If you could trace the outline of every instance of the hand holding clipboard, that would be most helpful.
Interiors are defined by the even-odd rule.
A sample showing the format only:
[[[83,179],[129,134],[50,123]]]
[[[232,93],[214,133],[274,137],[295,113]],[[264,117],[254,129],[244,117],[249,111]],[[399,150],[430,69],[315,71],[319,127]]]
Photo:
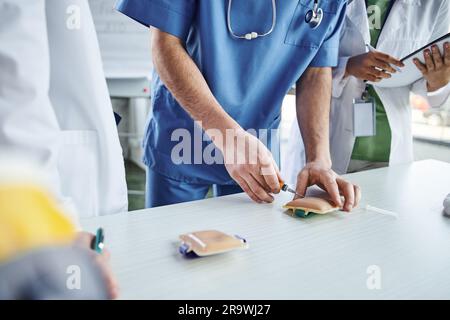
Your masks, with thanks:
[[[435,45],[438,47],[441,55],[445,52],[444,47],[445,43],[450,43],[450,33],[432,42],[401,59],[405,66],[401,72],[394,73],[391,78],[387,79],[383,79],[382,81],[375,83],[370,82],[368,83],[378,87],[385,88],[390,88],[401,87],[410,85],[420,79],[424,77],[422,71],[418,68],[418,64],[414,62],[418,60],[421,64],[426,65],[425,57],[423,52],[427,49]],[[424,69],[421,70],[425,71]]]

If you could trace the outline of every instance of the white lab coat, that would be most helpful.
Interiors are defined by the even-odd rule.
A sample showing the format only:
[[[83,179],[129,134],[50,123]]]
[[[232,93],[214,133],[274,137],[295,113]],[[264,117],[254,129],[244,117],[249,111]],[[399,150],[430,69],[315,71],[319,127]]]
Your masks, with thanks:
[[[365,88],[364,82],[353,77],[344,78],[347,62],[349,58],[366,52],[366,44],[370,43],[370,34],[369,23],[364,0],[355,0],[349,4],[345,24],[342,31],[338,66],[333,69],[333,79],[332,100],[330,120],[330,148],[333,165],[333,169],[340,174],[346,174],[349,165],[354,144],[352,116],[353,112],[353,102],[354,98],[360,98]],[[394,4],[391,12],[380,36],[377,49],[398,58],[403,57],[449,32],[450,26],[450,0],[397,0]],[[450,84],[444,88],[433,93],[427,93],[426,79],[422,79],[410,86],[397,88],[375,88],[384,105],[392,132],[390,165],[405,163],[413,161],[412,117],[410,103],[410,92],[421,95],[427,98],[432,107],[439,107],[445,102],[450,93]],[[295,184],[297,175],[305,164],[305,152],[298,124],[294,123],[292,127],[286,154],[283,158],[281,170],[285,180]]]
[[[127,211],[127,191],[123,158],[117,130],[103,72],[101,59],[96,34],[87,0],[0,0],[0,150],[12,149],[37,161],[45,170],[53,190],[67,211],[80,217],[90,217]]]

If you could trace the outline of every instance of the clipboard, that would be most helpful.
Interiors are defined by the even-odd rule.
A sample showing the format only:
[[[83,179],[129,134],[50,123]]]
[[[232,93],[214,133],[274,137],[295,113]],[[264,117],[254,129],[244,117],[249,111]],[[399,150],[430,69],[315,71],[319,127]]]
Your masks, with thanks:
[[[424,50],[436,44],[440,48],[441,54],[444,52],[444,43],[450,42],[450,32],[442,37],[428,44],[405,57],[401,61],[406,65],[401,70],[403,71],[392,74],[392,77],[388,79],[384,79],[378,83],[368,82],[370,84],[377,87],[384,88],[392,88],[408,86],[415,82],[423,77],[422,73],[418,70],[416,66],[413,62],[415,58],[419,59],[423,63],[425,63],[423,53]]]

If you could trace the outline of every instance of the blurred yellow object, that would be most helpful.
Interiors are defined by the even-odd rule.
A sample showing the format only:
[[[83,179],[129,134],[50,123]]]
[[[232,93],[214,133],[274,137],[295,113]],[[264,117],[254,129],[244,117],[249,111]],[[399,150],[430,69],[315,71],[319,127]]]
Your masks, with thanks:
[[[39,188],[31,185],[0,185],[0,261],[5,260],[13,255],[40,247],[51,245],[59,245],[66,244],[74,239],[75,235],[75,227],[53,200],[50,195]]]

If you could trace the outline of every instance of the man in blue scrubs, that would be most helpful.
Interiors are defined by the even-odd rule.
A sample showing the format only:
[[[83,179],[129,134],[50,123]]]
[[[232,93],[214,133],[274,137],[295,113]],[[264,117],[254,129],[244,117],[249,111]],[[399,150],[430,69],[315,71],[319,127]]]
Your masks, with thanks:
[[[282,101],[289,89],[297,82],[297,113],[307,152],[308,164],[299,175],[297,189],[298,194],[305,194],[307,186],[318,185],[327,191],[334,202],[349,211],[356,205],[359,198],[359,188],[337,176],[331,169],[328,138],[329,114],[331,94],[331,68],[337,64],[340,29],[345,16],[346,0],[319,0],[319,6],[323,12],[323,22],[314,30],[305,20],[305,15],[314,7],[314,0],[121,0],[116,7],[119,11],[146,26],[152,27],[152,52],[155,69],[152,86],[152,111],[146,132],[144,144],[145,151],[144,162],[148,166],[147,181],[147,206],[152,207],[204,198],[211,185],[216,195],[225,195],[244,191],[257,203],[269,203],[273,201],[272,194],[280,192],[280,178],[276,159],[268,149],[277,150],[276,131],[279,125]],[[339,194],[345,197],[344,204]],[[259,134],[259,139],[251,132]]]

